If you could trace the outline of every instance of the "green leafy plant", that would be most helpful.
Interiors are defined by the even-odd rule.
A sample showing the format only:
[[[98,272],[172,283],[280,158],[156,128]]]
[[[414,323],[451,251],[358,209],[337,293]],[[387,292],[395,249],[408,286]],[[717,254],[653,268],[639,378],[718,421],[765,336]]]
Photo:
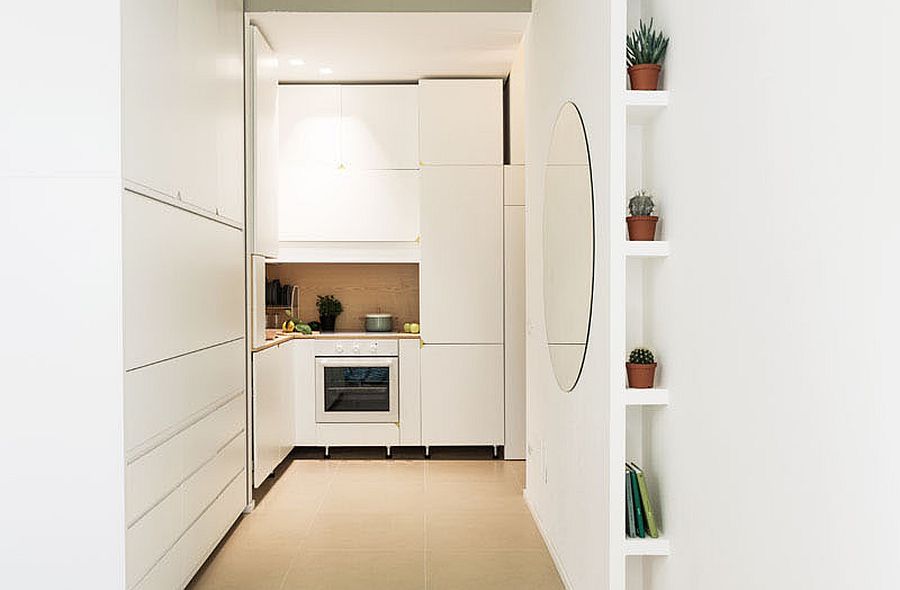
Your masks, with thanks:
[[[343,310],[341,302],[332,295],[330,294],[323,296],[321,295],[317,296],[316,306],[321,317],[335,317],[341,314]]]
[[[628,204],[629,214],[632,216],[651,216],[655,208],[655,204],[653,200],[654,196],[652,193],[644,189],[640,189],[631,197]]]
[[[633,30],[626,40],[627,62],[629,67],[644,64],[660,64],[664,58],[668,47],[669,38],[664,36],[662,32],[655,30],[652,18],[648,24],[641,20],[637,29]]]
[[[649,349],[641,348],[637,348],[632,350],[629,356],[629,363],[647,365],[656,363],[653,353]]]

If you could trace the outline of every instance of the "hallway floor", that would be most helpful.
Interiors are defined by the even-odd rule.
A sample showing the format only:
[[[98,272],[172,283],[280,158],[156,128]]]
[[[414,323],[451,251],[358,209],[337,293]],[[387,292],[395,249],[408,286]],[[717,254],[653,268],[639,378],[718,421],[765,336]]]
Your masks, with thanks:
[[[511,461],[298,460],[288,463],[251,513],[243,518],[193,581],[189,589],[241,590],[316,589],[340,590],[471,589],[558,589],[564,587],[522,497],[525,462]]]

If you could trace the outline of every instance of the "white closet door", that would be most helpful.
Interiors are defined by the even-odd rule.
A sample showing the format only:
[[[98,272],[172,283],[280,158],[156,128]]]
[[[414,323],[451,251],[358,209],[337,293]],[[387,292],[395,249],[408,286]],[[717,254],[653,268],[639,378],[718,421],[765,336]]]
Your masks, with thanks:
[[[162,0],[151,2],[143,0],[124,0],[122,7],[123,29],[128,33],[122,37],[123,66],[122,70],[123,116],[123,176],[126,181],[175,197],[176,191],[177,135],[180,118],[178,89],[179,79],[177,26],[173,26],[178,17],[178,0]]]
[[[340,164],[340,85],[280,85],[278,93],[279,111],[279,158],[282,172],[300,167],[318,167],[332,169],[337,169]]]
[[[505,441],[504,458],[509,459],[525,459],[526,432],[525,367],[526,358],[525,345],[526,316],[525,307],[525,208],[521,206],[506,206],[504,218],[505,224],[504,238],[505,244],[504,268],[505,280],[504,309],[505,317],[504,334],[505,376],[504,382],[505,398]]]
[[[501,80],[422,80],[419,84],[419,157],[423,165],[503,165],[503,93]]]
[[[415,169],[419,168],[418,147],[418,92],[417,85],[346,85],[341,87],[341,147],[343,164],[351,169]]]
[[[424,445],[502,445],[504,441],[503,360],[503,345],[438,345],[426,344],[421,351],[421,369],[422,437]]]
[[[421,330],[423,339],[427,344],[475,343],[503,343],[503,233],[502,166],[474,166],[470,167],[426,167],[421,171],[422,179],[420,295]]]
[[[214,7],[216,28],[211,47],[214,58],[211,64],[213,75],[212,86],[215,103],[213,115],[215,142],[206,148],[215,160],[216,172],[213,185],[217,201],[216,214],[240,223],[244,222],[244,104],[243,61],[243,0],[216,0]]]

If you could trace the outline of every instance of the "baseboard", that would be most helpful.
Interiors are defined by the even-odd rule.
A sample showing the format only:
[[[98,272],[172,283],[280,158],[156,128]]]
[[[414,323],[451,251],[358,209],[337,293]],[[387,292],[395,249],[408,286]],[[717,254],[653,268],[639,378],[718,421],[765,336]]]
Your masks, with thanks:
[[[554,544],[546,532],[545,528],[540,519],[529,497],[526,488],[523,492],[524,500],[551,556],[556,568],[566,590],[573,590],[574,588],[564,568],[556,548]]]

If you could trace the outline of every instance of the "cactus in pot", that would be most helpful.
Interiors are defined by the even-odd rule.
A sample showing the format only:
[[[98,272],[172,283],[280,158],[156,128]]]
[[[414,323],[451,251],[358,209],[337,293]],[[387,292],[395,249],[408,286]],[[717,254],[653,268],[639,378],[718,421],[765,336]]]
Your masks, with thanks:
[[[638,189],[629,200],[628,205],[629,215],[627,219],[629,239],[633,241],[653,241],[655,238],[656,228],[659,218],[652,214],[655,208],[654,195],[650,192],[644,189]]]
[[[626,364],[626,369],[629,387],[639,389],[652,388],[654,384],[655,372],[657,365],[654,355],[649,349],[643,348],[635,348],[629,355],[628,361]]]

